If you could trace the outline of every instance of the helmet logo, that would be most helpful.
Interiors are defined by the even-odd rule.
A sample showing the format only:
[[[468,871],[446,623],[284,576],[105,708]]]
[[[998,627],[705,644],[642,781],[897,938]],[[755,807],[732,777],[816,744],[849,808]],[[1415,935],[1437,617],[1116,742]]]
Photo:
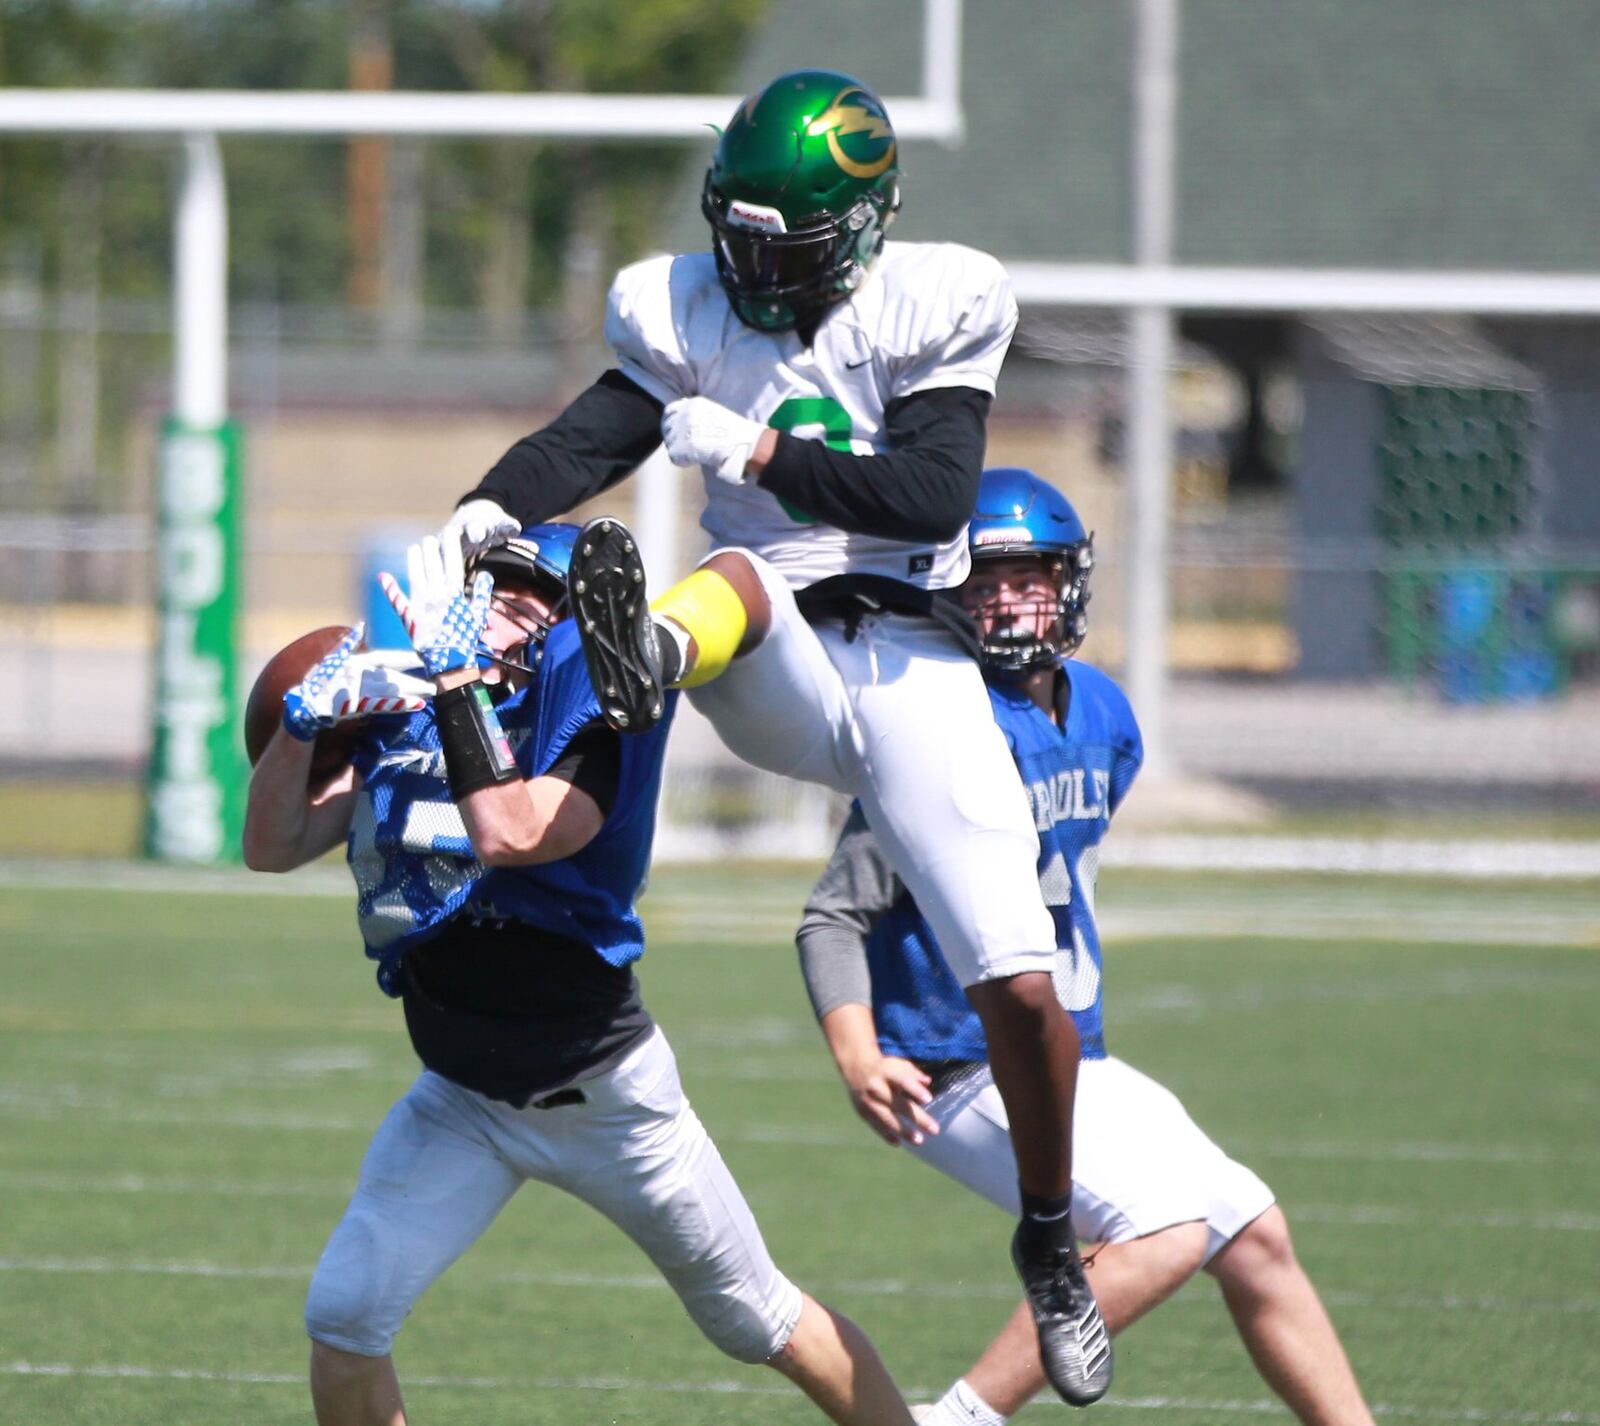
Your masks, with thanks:
[[[874,97],[860,86],[849,86],[839,92],[826,109],[807,125],[807,137],[825,136],[830,155],[837,166],[852,178],[865,179],[875,178],[887,171],[896,159],[896,144],[886,116]],[[853,159],[845,150],[840,140],[857,135],[866,137],[868,152]],[[877,152],[877,145],[885,140],[888,147]],[[859,154],[862,144],[853,145]]]
[[[1028,544],[1032,542],[1032,533],[1024,526],[1017,527],[987,528],[972,533],[972,544],[978,546]]]
[[[783,235],[788,230],[782,214],[778,209],[734,198],[728,205],[727,218],[729,226]]]

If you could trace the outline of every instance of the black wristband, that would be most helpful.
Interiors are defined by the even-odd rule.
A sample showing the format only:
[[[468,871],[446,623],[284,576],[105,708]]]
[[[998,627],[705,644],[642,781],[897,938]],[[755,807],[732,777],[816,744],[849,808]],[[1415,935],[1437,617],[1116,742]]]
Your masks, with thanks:
[[[457,801],[481,788],[521,779],[521,773],[484,685],[475,680],[437,693],[433,704],[451,795]]]

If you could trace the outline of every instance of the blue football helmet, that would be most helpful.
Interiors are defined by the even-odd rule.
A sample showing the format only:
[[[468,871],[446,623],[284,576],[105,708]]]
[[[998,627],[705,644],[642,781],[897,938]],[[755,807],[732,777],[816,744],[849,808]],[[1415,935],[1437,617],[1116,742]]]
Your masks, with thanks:
[[[484,569],[494,576],[497,586],[503,581],[527,587],[551,601],[551,616],[547,619],[535,617],[522,610],[502,609],[529,634],[521,657],[497,656],[480,646],[480,664],[486,661],[531,672],[537,665],[544,640],[553,626],[568,614],[568,572],[580,527],[566,522],[525,526],[519,535],[489,547],[469,563],[469,574]]]
[[[1094,564],[1093,540],[1066,497],[1028,469],[1006,467],[987,470],[982,475],[974,514],[969,524],[968,540],[975,576],[986,559],[1040,557],[1056,593],[1049,602],[1013,600],[970,607],[978,621],[983,664],[991,669],[1020,672],[1052,667],[1079,648],[1087,631],[1088,580]]]

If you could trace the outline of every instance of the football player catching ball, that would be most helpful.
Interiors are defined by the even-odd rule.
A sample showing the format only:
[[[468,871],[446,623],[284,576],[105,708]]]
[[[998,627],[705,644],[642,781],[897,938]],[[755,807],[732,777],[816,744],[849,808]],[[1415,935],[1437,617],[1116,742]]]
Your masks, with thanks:
[[[243,851],[252,869],[287,872],[344,842],[356,883],[359,929],[383,990],[402,1001],[411,1042],[425,1068],[375,1132],[352,1200],[321,1256],[306,1299],[312,1390],[318,1426],[404,1426],[406,1417],[390,1347],[411,1307],[529,1179],[560,1187],[610,1218],[651,1257],[702,1332],[730,1357],[780,1370],[840,1426],[910,1426],[908,1411],[861,1330],[803,1293],[776,1268],[742,1194],[682,1091],[672,1050],[642,1004],[633,965],[645,948],[634,899],[647,871],[669,712],[653,733],[624,739],[604,724],[566,608],[565,585],[575,527],[530,527],[481,556],[467,581],[458,540],[430,538],[411,550],[409,595],[385,576],[385,587],[410,632],[433,697],[369,725],[347,768],[323,784],[311,778],[314,738],[339,715],[309,693],[336,682],[356,640],[347,637],[285,701],[284,723],[264,750],[251,781]]]

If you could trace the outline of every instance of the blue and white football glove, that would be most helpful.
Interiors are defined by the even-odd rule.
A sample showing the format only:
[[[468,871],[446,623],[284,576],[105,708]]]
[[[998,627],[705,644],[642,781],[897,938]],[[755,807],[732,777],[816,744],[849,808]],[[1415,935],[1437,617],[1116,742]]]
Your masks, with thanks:
[[[464,592],[464,564],[460,532],[448,529],[439,536],[429,536],[408,548],[409,597],[390,573],[380,573],[379,582],[408,633],[427,673],[432,677],[454,670],[477,666],[493,588],[493,577],[485,570],[474,575],[470,592]]]
[[[415,655],[408,651],[381,650],[357,652],[365,630],[358,624],[295,686],[285,692],[283,722],[290,735],[300,741],[311,742],[321,732],[345,722],[383,714],[416,712],[425,706],[432,691],[431,684],[404,670],[415,665]]]
[[[344,673],[351,657],[364,638],[364,624],[358,624],[346,633],[339,643],[312,668],[301,682],[285,692],[283,722],[286,731],[298,741],[310,742],[326,727],[332,726],[334,701],[347,691]]]

